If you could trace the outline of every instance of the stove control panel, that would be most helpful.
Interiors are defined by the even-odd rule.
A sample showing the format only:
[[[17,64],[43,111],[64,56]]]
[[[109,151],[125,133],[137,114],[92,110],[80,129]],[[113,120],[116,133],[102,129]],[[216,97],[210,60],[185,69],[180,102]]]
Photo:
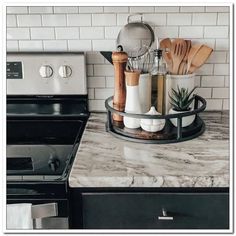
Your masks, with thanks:
[[[51,52],[39,53],[35,52],[31,53],[24,52],[24,53],[19,52],[15,53],[7,53],[7,95],[86,95],[87,91],[86,66],[84,53],[78,52],[73,52],[57,53]]]

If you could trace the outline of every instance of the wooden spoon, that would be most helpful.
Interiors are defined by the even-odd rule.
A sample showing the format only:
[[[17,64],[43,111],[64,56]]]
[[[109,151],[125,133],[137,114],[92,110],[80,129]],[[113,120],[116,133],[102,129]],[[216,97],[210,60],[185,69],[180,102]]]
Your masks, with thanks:
[[[213,50],[213,49],[205,45],[203,45],[197,52],[193,58],[191,62],[191,65],[188,71],[189,73],[193,73],[196,69],[200,67],[204,64],[211,54]]]
[[[176,75],[178,72],[179,66],[184,57],[186,53],[187,47],[186,43],[184,39],[175,39],[172,44],[171,47],[171,54],[173,62],[173,66],[172,73]]]
[[[192,47],[190,49],[188,56],[187,63],[187,67],[186,72],[188,72],[190,68],[192,61],[195,55],[198,51],[203,45],[201,44],[194,44],[196,45],[192,45]]]
[[[186,74],[187,66],[188,55],[191,47],[191,40],[185,40],[187,47],[185,55],[182,62],[181,63],[179,67],[179,69],[178,74],[183,75],[181,74]]]
[[[170,38],[166,38],[160,41],[160,48],[163,49],[163,56],[165,61],[166,61],[168,68],[169,71],[172,72],[172,69],[173,63],[170,51],[171,47],[171,43],[172,45]]]

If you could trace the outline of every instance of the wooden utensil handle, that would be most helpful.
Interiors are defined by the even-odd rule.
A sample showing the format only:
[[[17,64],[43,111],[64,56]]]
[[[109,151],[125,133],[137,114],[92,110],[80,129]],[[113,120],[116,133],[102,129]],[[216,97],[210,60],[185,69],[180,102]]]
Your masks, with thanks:
[[[125,106],[126,94],[125,79],[125,75],[124,73],[128,57],[127,53],[123,52],[113,52],[112,56],[113,66],[114,64],[115,78],[114,92],[113,103],[113,108],[119,111],[124,111]],[[116,121],[123,121],[123,117],[119,115],[115,114],[113,114],[113,120]]]

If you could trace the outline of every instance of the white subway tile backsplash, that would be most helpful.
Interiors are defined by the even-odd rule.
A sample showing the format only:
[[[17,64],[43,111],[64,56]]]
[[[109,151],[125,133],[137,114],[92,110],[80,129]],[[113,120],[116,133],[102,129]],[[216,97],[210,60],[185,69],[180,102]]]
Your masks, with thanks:
[[[18,51],[19,50],[18,45],[18,41],[14,40],[9,41],[8,39],[6,46],[8,52],[9,51]]]
[[[229,76],[225,76],[225,80],[224,85],[225,87],[229,87],[230,83],[230,77]],[[223,87],[223,86],[222,85],[222,87]]]
[[[7,28],[7,38],[8,40],[12,40],[17,39],[15,40],[24,39],[30,39],[30,37],[29,28]]]
[[[227,56],[226,61],[228,63],[230,63],[230,52],[227,52]]]
[[[116,27],[112,26],[110,27],[105,27],[105,38],[108,39],[116,39],[122,27]]]
[[[202,76],[201,82],[201,86],[206,87],[224,87],[224,76]]]
[[[229,64],[215,64],[214,67],[214,75],[229,75]]]
[[[19,27],[26,27],[37,26],[41,26],[41,16],[39,15],[18,15],[17,18],[17,23]]]
[[[114,88],[114,77],[111,77],[107,76],[106,79],[106,87],[109,88]]]
[[[105,60],[103,56],[98,52],[87,52],[86,55],[86,63],[89,64],[104,64],[104,60]]]
[[[94,72],[93,67],[93,65],[87,65],[86,68],[86,72],[87,76],[93,76]]]
[[[82,6],[80,7],[79,8],[79,13],[102,13],[103,11],[103,7],[99,6]]]
[[[116,41],[114,40],[93,40],[92,43],[93,47],[93,51],[112,51],[116,50]]]
[[[113,95],[114,90],[112,89],[107,88],[105,89],[99,88],[95,88],[95,99],[105,99]]]
[[[180,7],[180,12],[205,12],[205,7],[203,6],[182,6],[184,7]]]
[[[228,38],[228,36],[229,28],[226,26],[206,26],[204,32],[204,37],[207,38]]]
[[[229,98],[229,88],[213,88],[213,93],[212,98]]]
[[[49,13],[53,13],[53,7],[47,6],[30,6],[29,9],[29,13],[31,14],[38,13],[36,14],[40,13],[45,14]]]
[[[207,105],[206,110],[210,111],[211,110],[222,110],[223,100],[221,99],[206,99]]]
[[[157,13],[155,14],[144,14],[143,17],[145,21],[146,22],[150,24],[151,25],[166,25],[166,14]]]
[[[42,22],[43,26],[66,26],[66,15],[61,15],[63,14],[57,15],[53,14],[50,14],[46,15],[42,15]]]
[[[204,98],[211,98],[211,90],[213,89],[209,88],[197,88],[196,90],[196,94],[198,94],[198,95],[203,97]]]
[[[106,25],[108,26],[112,26],[116,25],[116,14],[92,14],[92,25],[95,26],[102,26]]]
[[[217,21],[217,13],[194,13],[193,15],[193,19],[192,24],[195,25],[216,25]]]
[[[209,39],[203,38],[205,39],[198,38],[200,39],[191,39],[192,43],[192,44],[201,43],[199,44],[204,44],[214,49],[215,47],[215,39]]]
[[[99,112],[104,111],[106,111],[105,104],[105,100],[89,100],[89,110],[94,112],[99,111]]]
[[[229,110],[230,108],[230,103],[229,99],[223,99],[223,110]]]
[[[179,36],[181,38],[202,38],[203,36],[203,27],[201,26],[182,26],[180,27]]]
[[[131,7],[130,8],[130,12],[133,13],[143,13],[150,12],[154,12],[154,7],[152,6],[133,6]]]
[[[89,107],[91,111],[105,111],[104,100],[114,93],[114,68],[98,51],[112,51],[116,50],[116,39],[118,34],[127,22],[127,17],[133,13],[139,12],[143,13],[143,20],[151,25],[154,30],[156,36],[158,40],[168,37],[172,39],[182,37],[186,39],[191,39],[193,44],[198,43],[206,44],[214,49],[212,55],[204,65],[196,71],[195,83],[198,94],[206,98],[208,103],[207,110],[215,110],[228,109],[229,97],[229,68],[230,55],[229,52],[230,48],[229,41],[229,7],[183,6],[146,6],[97,6],[93,7],[79,6],[49,6],[11,7],[7,11],[7,51],[86,51],[86,66],[88,81],[88,85]],[[137,15],[131,18],[131,21],[139,21],[141,16]]]
[[[67,41],[65,40],[44,40],[43,43],[44,47],[44,51],[67,51]]]
[[[28,7],[24,6],[7,6],[6,8],[7,14],[27,14],[28,12]]]
[[[180,32],[178,32],[179,30],[177,26],[164,26],[160,27],[155,27],[155,35],[159,38],[178,38],[178,34]]]
[[[95,92],[93,88],[88,88],[88,99],[94,99],[95,97]]]
[[[117,24],[118,26],[122,26],[122,27],[127,24],[127,19],[129,15],[130,14],[124,13],[120,14],[117,14]]]
[[[104,27],[80,27],[80,38],[83,39],[103,39],[104,37]]]
[[[129,7],[123,6],[105,6],[104,9],[104,13],[128,13],[129,11]]]
[[[55,28],[56,39],[79,39],[79,29],[76,27],[57,27],[59,28]]]
[[[60,13],[58,14],[63,13],[68,13],[66,14],[71,13],[78,13],[78,7],[76,6],[56,6],[58,7],[54,7],[54,13]]]
[[[43,51],[43,45],[42,41],[36,40],[20,40],[19,43],[19,47],[20,51]]]
[[[179,7],[177,6],[156,6],[155,8],[155,12],[159,12],[163,13],[168,12],[179,12]]]
[[[197,69],[196,73],[199,75],[213,75],[213,69],[214,65],[212,64],[204,64],[203,66],[198,69]]]
[[[114,69],[112,65],[108,64],[109,65],[94,65],[94,75],[97,76],[114,76]]]
[[[105,77],[88,77],[88,87],[91,88],[105,88]]]
[[[31,39],[53,39],[55,38],[54,29],[55,28],[36,27],[38,28],[31,28]]]
[[[208,60],[207,59],[207,63],[226,63],[226,58],[227,54],[226,52],[218,51],[213,51]]]
[[[92,45],[91,40],[68,40],[68,47],[69,51],[91,51],[92,49]]]
[[[89,14],[68,14],[67,17],[67,25],[70,26],[91,26],[91,15]]]
[[[229,23],[230,16],[229,13],[218,13],[218,17],[217,24],[220,25],[228,25]]]
[[[191,20],[192,16],[191,14],[183,13],[168,13],[167,16],[167,25],[191,25]]]
[[[7,27],[16,27],[17,25],[16,20],[16,16],[14,15],[7,15],[7,19],[6,24],[7,22]]]
[[[230,9],[228,8],[230,7],[222,6],[206,6],[206,12],[229,12]]]

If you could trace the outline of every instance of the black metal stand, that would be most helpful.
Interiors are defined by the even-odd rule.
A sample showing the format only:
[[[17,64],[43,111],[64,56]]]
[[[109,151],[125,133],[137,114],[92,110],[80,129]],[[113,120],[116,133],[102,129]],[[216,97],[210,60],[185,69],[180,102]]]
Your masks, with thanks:
[[[199,117],[199,113],[205,110],[206,106],[206,101],[201,97],[197,95],[194,95],[194,109],[190,111],[185,112],[176,114],[160,115],[134,114],[122,112],[116,110],[108,103],[112,103],[113,97],[109,97],[105,102],[105,106],[107,110],[107,117],[106,130],[115,136],[124,140],[142,143],[155,144],[173,143],[185,141],[195,138],[202,134],[205,130],[205,124],[203,120]],[[154,133],[145,131],[140,128],[138,129],[129,129],[124,126],[123,122],[117,122],[113,121],[112,116],[113,113],[120,114],[118,115],[140,119],[165,119],[166,123],[164,129],[160,131]],[[195,114],[195,119],[193,123],[186,127],[182,127],[182,121],[183,117],[191,116]],[[172,124],[170,119],[177,118],[177,128]]]

